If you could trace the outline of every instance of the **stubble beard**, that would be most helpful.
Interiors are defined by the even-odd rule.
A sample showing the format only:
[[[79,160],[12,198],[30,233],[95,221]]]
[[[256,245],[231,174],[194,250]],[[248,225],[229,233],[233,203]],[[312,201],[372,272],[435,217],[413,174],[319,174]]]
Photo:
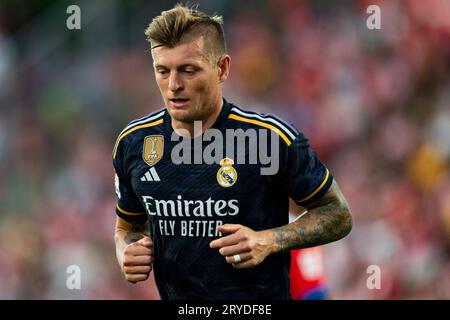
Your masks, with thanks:
[[[185,123],[193,124],[196,121],[205,121],[209,116],[213,114],[214,110],[212,103],[207,103],[206,105],[198,107],[199,106],[191,106],[192,110],[190,110],[186,112],[179,112],[181,113],[173,112],[169,112],[171,113],[171,117],[177,121]]]

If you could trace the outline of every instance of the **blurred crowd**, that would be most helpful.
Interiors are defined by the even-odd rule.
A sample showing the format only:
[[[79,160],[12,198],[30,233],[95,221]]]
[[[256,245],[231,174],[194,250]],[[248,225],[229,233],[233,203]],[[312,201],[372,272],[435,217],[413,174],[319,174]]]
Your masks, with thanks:
[[[223,15],[229,51],[232,58],[230,79],[225,84],[224,97],[245,108],[274,113],[291,122],[305,134],[320,157],[329,167],[348,200],[354,219],[354,228],[347,238],[323,247],[325,272],[331,299],[450,299],[450,2],[446,0],[348,1],[303,1],[299,0],[235,1],[199,1],[201,11]],[[0,5],[0,299],[159,299],[153,279],[133,286],[124,280],[116,261],[113,238],[115,198],[111,154],[116,136],[128,122],[163,106],[153,75],[152,63],[143,31],[153,17],[174,4],[169,1],[153,1],[146,3],[116,1],[80,2],[82,29],[70,31],[65,26],[67,6],[72,3],[45,1],[40,5]],[[381,30],[368,30],[366,7],[377,3],[381,9]],[[79,265],[81,272],[81,290],[69,290],[66,285],[70,265]],[[380,289],[368,289],[369,267],[374,265],[382,272]]]

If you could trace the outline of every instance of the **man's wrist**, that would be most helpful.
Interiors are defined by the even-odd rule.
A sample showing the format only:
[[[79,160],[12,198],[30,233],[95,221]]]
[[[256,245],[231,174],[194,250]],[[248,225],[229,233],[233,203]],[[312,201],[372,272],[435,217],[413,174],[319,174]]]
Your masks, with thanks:
[[[266,243],[268,253],[267,256],[279,252],[279,246],[277,245],[275,236],[274,231],[273,229],[269,229],[264,231],[264,236]]]

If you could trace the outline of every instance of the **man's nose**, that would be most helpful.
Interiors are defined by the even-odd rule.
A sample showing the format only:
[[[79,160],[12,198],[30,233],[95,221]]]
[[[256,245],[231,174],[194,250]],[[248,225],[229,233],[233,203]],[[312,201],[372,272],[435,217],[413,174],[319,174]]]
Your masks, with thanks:
[[[170,76],[169,77],[169,89],[174,92],[178,91],[182,89],[183,89],[183,84],[178,73],[176,72],[171,72]]]

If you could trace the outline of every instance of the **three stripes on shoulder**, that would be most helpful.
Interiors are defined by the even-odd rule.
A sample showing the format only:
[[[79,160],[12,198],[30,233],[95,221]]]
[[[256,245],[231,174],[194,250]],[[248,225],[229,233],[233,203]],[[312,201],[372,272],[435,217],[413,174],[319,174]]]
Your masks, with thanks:
[[[140,180],[144,182],[161,181],[159,176],[156,171],[157,170],[153,167],[151,167],[141,178]]]

